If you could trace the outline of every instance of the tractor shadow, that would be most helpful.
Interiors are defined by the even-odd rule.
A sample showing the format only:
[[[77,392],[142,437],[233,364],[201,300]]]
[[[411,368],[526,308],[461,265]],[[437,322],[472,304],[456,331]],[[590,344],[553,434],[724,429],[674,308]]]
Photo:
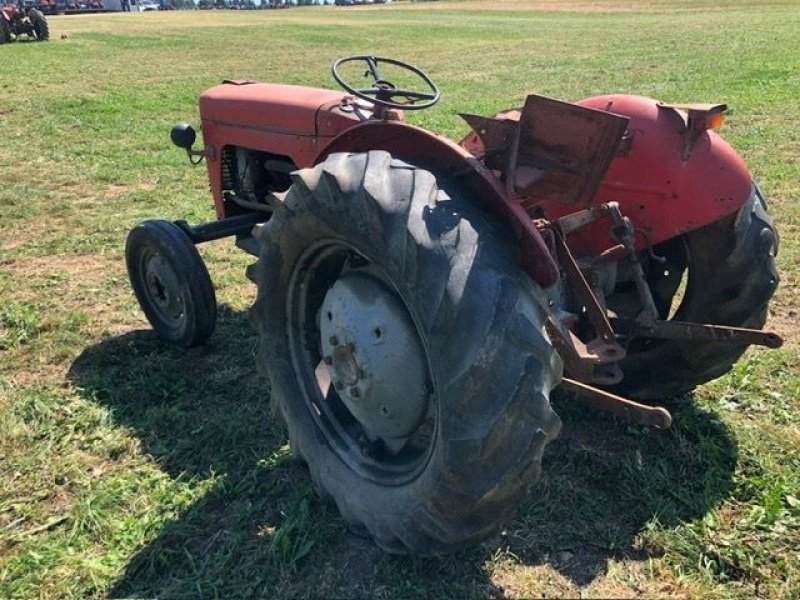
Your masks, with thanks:
[[[686,403],[676,411],[673,429],[663,432],[631,425],[583,408],[574,401],[556,399],[554,403],[565,424],[560,437],[546,449],[542,478],[517,517],[503,532],[474,549],[448,557],[429,559],[385,555],[368,541],[348,533],[335,508],[320,502],[311,488],[306,469],[287,453],[282,427],[269,414],[269,382],[257,376],[255,367],[256,339],[246,315],[221,306],[217,330],[207,346],[186,351],[161,344],[150,331],[137,331],[106,340],[86,349],[73,363],[67,377],[87,398],[109,407],[116,422],[134,433],[143,449],[170,479],[163,492],[154,491],[153,510],[171,517],[130,561],[125,572],[108,593],[109,597],[263,597],[286,598],[329,597],[502,597],[511,590],[517,595],[571,595],[605,575],[608,559],[644,560],[663,551],[647,539],[648,526],[669,527],[700,518],[728,496],[737,455],[734,437],[715,416]],[[544,578],[557,579],[556,586],[545,587]]]
[[[661,556],[664,552],[657,540],[657,532],[699,519],[729,496],[738,455],[735,438],[725,424],[714,414],[697,407],[691,394],[672,407],[673,421],[672,429],[661,431],[631,424],[583,407],[577,401],[557,396],[552,403],[564,422],[561,434],[548,448],[543,463],[543,477],[516,521],[506,532],[506,546],[526,565],[550,564],[578,589],[584,587],[605,574],[608,559],[639,561]]]

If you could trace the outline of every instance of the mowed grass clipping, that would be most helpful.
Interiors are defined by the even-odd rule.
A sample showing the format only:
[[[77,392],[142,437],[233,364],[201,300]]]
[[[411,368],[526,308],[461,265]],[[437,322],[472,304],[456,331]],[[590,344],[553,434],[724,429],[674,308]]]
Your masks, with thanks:
[[[51,18],[51,43],[17,43],[0,47],[0,376],[0,598],[177,597],[401,597],[664,596],[722,598],[800,598],[800,362],[797,343],[800,210],[800,8],[795,1],[506,1],[392,4],[373,8],[296,8],[288,11],[160,13]],[[255,293],[243,273],[250,259],[225,241],[202,247],[221,303],[218,329],[207,346],[185,352],[155,340],[129,289],[123,263],[124,236],[137,221],[154,216],[198,222],[213,218],[204,167],[193,168],[167,138],[174,121],[198,121],[196,102],[199,92],[227,77],[333,87],[328,67],[336,57],[357,52],[394,56],[425,68],[443,90],[440,105],[408,119],[457,139],[467,131],[457,112],[488,113],[519,105],[529,91],[572,100],[599,93],[629,92],[674,102],[727,102],[731,108],[722,132],[743,156],[766,192],[782,238],[778,261],[782,282],[770,313],[770,325],[789,339],[781,351],[750,350],[729,375],[701,388],[677,410],[672,430],[649,431],[563,401],[555,406],[565,422],[561,437],[546,451],[543,480],[504,532],[474,550],[432,561],[388,556],[347,532],[335,509],[316,499],[303,466],[293,460],[269,409],[269,383],[255,375],[256,344],[246,313]]]

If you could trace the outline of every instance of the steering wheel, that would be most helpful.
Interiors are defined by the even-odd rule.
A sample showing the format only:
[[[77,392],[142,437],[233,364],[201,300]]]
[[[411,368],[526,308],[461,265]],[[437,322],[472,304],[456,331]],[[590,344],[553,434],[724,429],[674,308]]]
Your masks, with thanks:
[[[437,103],[440,97],[440,91],[427,74],[417,67],[394,59],[367,55],[355,55],[342,58],[335,61],[332,66],[332,74],[337,83],[345,90],[357,97],[380,106],[405,110],[420,110],[428,108]],[[399,89],[391,82],[382,78],[379,71],[379,63],[391,64],[416,74],[430,88],[431,92],[423,92],[411,90]],[[367,69],[364,76],[372,76],[374,80],[373,86],[368,88],[355,88],[347,84],[339,74],[338,69],[344,63],[362,61],[366,63]],[[404,98],[406,102],[397,101],[396,98]]]

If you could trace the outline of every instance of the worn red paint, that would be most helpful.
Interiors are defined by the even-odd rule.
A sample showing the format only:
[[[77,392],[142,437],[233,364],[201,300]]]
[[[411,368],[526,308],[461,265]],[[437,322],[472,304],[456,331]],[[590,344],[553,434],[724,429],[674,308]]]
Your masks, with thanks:
[[[630,117],[629,130],[633,135],[629,152],[613,161],[594,199],[595,205],[610,201],[617,201],[623,214],[632,220],[636,228],[647,232],[651,244],[655,244],[709,224],[737,211],[747,199],[751,191],[752,179],[743,161],[727,142],[711,130],[700,135],[688,160],[682,161],[685,129],[685,118],[674,109],[659,106],[655,100],[638,96],[610,95],[586,99],[577,104],[609,111]],[[615,244],[609,239],[607,223],[599,222],[575,234],[568,240],[573,251],[580,254],[597,254]],[[556,218],[572,211],[569,207],[544,203],[547,217]],[[637,246],[641,248],[648,242],[645,236],[637,236]]]
[[[509,223],[520,240],[523,267],[538,282],[546,287],[558,281],[558,268],[528,213],[534,201],[510,199],[499,179],[473,155],[481,149],[480,141],[469,137],[460,146],[442,137],[399,120],[360,120],[356,114],[342,109],[343,92],[295,86],[244,82],[229,82],[209,89],[199,98],[205,145],[215,147],[214,159],[207,163],[218,218],[224,217],[226,210],[222,195],[221,156],[224,145],[239,146],[286,156],[299,168],[311,167],[332,152],[382,150],[434,172],[444,184],[465,190]],[[611,163],[592,204],[617,200],[624,215],[630,217],[636,227],[648,233],[636,239],[641,248],[648,240],[654,244],[713,222],[741,207],[750,192],[751,178],[742,160],[723,139],[711,131],[700,134],[687,161],[682,159],[686,121],[676,109],[659,106],[655,100],[636,96],[614,95],[584,99],[580,105],[629,117],[630,145]],[[598,254],[616,243],[609,239],[608,223],[600,221],[570,236],[569,245],[575,254]],[[539,203],[548,218],[558,218],[579,208],[547,201]],[[510,112],[506,117],[519,119],[519,113]]]
[[[298,168],[313,166],[331,152],[348,151],[387,150],[396,157],[433,171],[437,176],[469,190],[492,210],[511,224],[525,252],[521,263],[528,273],[544,286],[553,285],[558,279],[558,270],[538,231],[521,205],[508,199],[496,178],[471,154],[451,141],[425,130],[397,121],[362,121],[352,112],[342,111],[341,102],[346,95],[341,92],[303,87],[245,82],[228,82],[210,89],[201,95],[200,108],[205,145],[215,147],[215,160],[207,161],[211,187],[218,218],[224,217],[226,210],[222,194],[221,152],[225,144],[276,153],[290,158]]]

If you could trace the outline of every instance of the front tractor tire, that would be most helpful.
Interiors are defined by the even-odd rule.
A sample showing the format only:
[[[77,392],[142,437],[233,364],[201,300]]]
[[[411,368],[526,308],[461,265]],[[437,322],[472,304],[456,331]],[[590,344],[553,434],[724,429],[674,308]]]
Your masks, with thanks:
[[[131,285],[142,310],[158,336],[166,342],[183,347],[189,347],[201,344],[213,333],[216,321],[216,300],[214,288],[205,265],[195,246],[183,230],[172,222],[161,220],[147,220],[138,225],[129,233],[125,246],[126,263]]]
[[[560,382],[561,361],[542,330],[548,303],[543,293],[518,267],[516,246],[502,230],[462,198],[442,192],[431,173],[394,159],[384,151],[357,154],[334,154],[312,169],[297,172],[282,208],[255,231],[263,247],[255,271],[259,294],[250,314],[260,333],[262,358],[271,382],[272,402],[285,420],[293,453],[307,462],[313,482],[322,496],[335,502],[344,520],[357,532],[368,534],[387,552],[434,555],[452,552],[489,536],[513,514],[539,476],[544,446],[557,435],[561,422],[549,404],[550,390]]]

